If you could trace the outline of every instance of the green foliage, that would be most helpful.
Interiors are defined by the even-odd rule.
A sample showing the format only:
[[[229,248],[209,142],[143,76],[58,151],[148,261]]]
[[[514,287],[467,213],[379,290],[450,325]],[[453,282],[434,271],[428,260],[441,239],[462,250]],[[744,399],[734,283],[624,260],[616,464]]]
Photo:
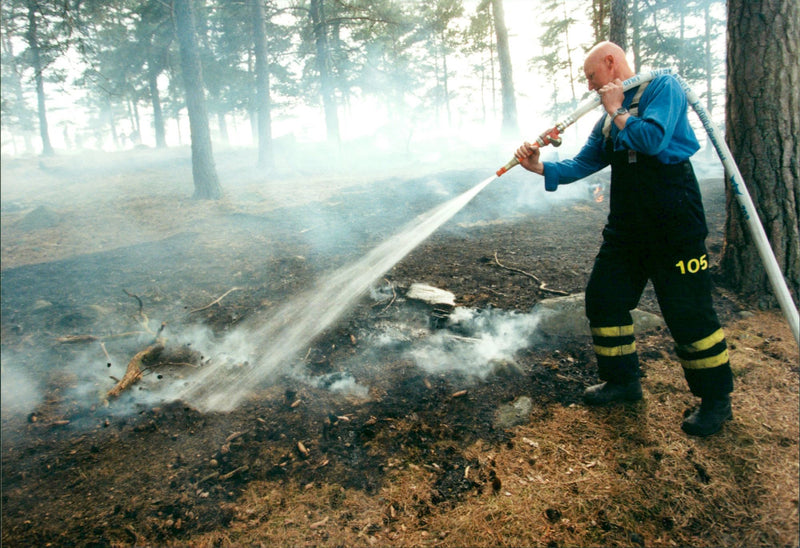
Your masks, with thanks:
[[[431,111],[441,112],[459,97],[474,111],[478,89],[485,117],[487,94],[492,93],[493,106],[500,87],[492,9],[489,0],[480,0],[467,11],[462,0],[317,0],[322,9],[319,26],[327,46],[319,52],[309,13],[310,0],[260,0],[265,5],[272,109],[288,111],[302,104],[319,105],[322,89],[320,66],[325,66],[329,92],[335,103],[346,108],[366,98],[376,98],[396,120],[413,123],[414,113],[430,118]],[[45,75],[51,80],[64,77],[53,69],[53,61],[68,52],[84,66],[79,78],[66,84],[83,89],[85,106],[92,111],[97,125],[107,129],[125,117],[136,127],[138,108],[150,110],[156,98],[169,116],[176,116],[185,107],[170,0],[54,0],[37,2],[40,23],[37,31]],[[706,66],[712,66],[717,79],[724,69],[720,51],[711,50],[712,60],[706,56],[706,8],[714,15],[709,40],[716,41],[723,29],[724,3],[720,0],[630,0],[629,47],[643,67],[675,66],[693,86],[706,79]],[[589,36],[584,30],[588,24],[600,34],[608,32],[609,0],[539,0],[533,24],[539,36],[536,54],[529,59],[528,68],[546,79],[545,89],[525,91],[538,97],[542,106],[553,105],[548,116],[557,117],[572,110],[585,93],[582,64],[585,51],[603,36]],[[255,103],[256,86],[250,1],[193,0],[208,108],[211,113],[249,115]],[[2,127],[31,126],[33,78],[26,38],[28,1],[10,0],[2,2],[3,58]],[[152,97],[153,81],[157,81],[159,97]],[[512,24],[512,34],[524,27]]]
[[[701,81],[706,77],[705,24],[703,13],[706,8],[716,8],[723,13],[725,2],[721,0],[697,0],[682,2],[663,0],[639,0],[641,9],[639,11],[640,31],[640,63],[650,67],[674,66],[689,83]],[[710,39],[715,41],[724,30],[724,20],[712,18],[710,30]],[[711,67],[720,68],[724,66],[720,59],[713,58],[710,63]]]
[[[646,68],[674,67],[691,84],[706,83],[708,66],[717,71],[712,78],[723,75],[724,63],[718,58],[719,52],[711,51],[711,60],[706,55],[706,21],[703,14],[707,8],[713,13],[724,13],[724,2],[720,0],[631,0],[631,17],[627,31],[634,36],[633,42],[629,41],[629,49],[638,53],[637,65]],[[606,0],[592,0],[591,5],[573,0],[544,0],[542,4],[542,17],[537,20],[543,27],[540,43],[540,54],[530,59],[529,66],[543,74],[553,86],[551,100],[554,105],[553,114],[560,115],[571,111],[580,96],[576,89],[585,86],[582,65],[584,52],[597,42],[607,38],[610,2]],[[715,43],[724,29],[724,20],[711,17],[708,40]],[[596,36],[577,36],[575,26],[581,19],[580,11],[585,11],[583,18],[590,22]]]

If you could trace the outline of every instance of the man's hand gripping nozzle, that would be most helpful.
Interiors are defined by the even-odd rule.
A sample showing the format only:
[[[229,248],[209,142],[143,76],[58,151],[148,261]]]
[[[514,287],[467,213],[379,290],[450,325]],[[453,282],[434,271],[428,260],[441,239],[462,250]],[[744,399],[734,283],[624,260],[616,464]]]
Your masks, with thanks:
[[[535,140],[534,145],[540,148],[549,144],[551,144],[555,147],[561,146],[562,142],[558,126],[556,126],[544,132]],[[496,171],[496,176],[500,177],[510,169],[519,164],[520,159],[514,156],[508,163]]]

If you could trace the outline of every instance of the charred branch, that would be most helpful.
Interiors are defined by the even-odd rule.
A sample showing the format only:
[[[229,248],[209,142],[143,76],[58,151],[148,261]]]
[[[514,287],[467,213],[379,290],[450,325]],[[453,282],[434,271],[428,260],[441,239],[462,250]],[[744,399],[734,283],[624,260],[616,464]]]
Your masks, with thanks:
[[[216,299],[208,304],[202,307],[190,310],[189,314],[205,310],[211,307],[216,304],[220,303],[226,296],[233,292],[242,289],[237,287],[233,287]]]
[[[533,274],[517,268],[507,266],[501,263],[498,258],[497,254],[495,251],[494,258],[496,265],[502,269],[521,274],[531,279],[537,283],[539,292],[540,291],[563,296],[570,294],[560,290],[550,289],[546,287],[546,283]]]
[[[158,341],[136,354],[130,361],[127,367],[126,372],[122,379],[106,395],[107,399],[116,398],[124,391],[140,380],[144,372],[145,365],[155,361],[164,349],[164,345],[163,341]]]
[[[123,392],[141,379],[148,365],[155,363],[165,348],[165,342],[161,335],[166,325],[163,321],[156,335],[155,341],[149,346],[135,355],[130,361],[122,378],[106,395],[106,399],[116,398]]]

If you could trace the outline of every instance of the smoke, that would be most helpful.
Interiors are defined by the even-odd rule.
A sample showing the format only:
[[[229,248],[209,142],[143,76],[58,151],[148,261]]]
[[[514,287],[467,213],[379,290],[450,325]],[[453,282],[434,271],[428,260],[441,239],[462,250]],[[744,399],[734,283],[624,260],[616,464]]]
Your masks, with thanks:
[[[258,325],[234,332],[223,341],[217,353],[233,357],[233,361],[218,362],[204,369],[182,395],[183,399],[205,410],[232,410],[256,386],[275,376],[276,372],[312,342],[315,338],[352,308],[358,299],[367,292],[376,280],[414,249],[434,231],[451,218],[496,177],[489,177],[467,191],[419,216],[393,236],[374,248],[360,259],[325,276],[310,290],[295,297]],[[246,362],[239,361],[243,355],[249,356]]]
[[[2,415],[6,418],[13,416],[26,415],[30,413],[41,403],[43,398],[40,386],[33,376],[25,370],[25,365],[8,353],[4,353],[0,359],[0,368],[1,376],[0,380]]]
[[[361,384],[348,372],[337,372],[316,376],[312,376],[297,370],[293,376],[296,380],[313,387],[321,389],[326,389],[332,393],[364,399],[368,397],[369,391],[368,387]]]
[[[447,324],[447,329],[438,330],[429,337],[424,338],[407,350],[406,354],[420,368],[430,373],[444,373],[453,372],[484,380],[500,364],[513,363],[516,353],[524,348],[535,344],[537,338],[538,314],[525,314],[494,309],[478,310],[459,307],[455,309]]]
[[[66,329],[66,311],[78,308],[74,303],[101,303],[118,312],[119,285],[150,291],[149,308],[156,297],[166,301],[156,288],[162,278],[185,279],[189,295],[247,278],[264,262],[292,258],[286,272],[307,274],[298,287],[332,263],[315,259],[334,257],[341,268],[318,276],[319,282],[267,316],[252,320],[221,336],[199,326],[170,324],[169,344],[190,346],[203,355],[202,366],[161,375],[148,372],[132,391],[111,404],[113,413],[129,412],[137,406],[181,399],[204,410],[231,410],[257,387],[286,375],[308,385],[349,396],[367,397],[369,382],[346,373],[312,376],[300,365],[302,355],[315,338],[345,314],[360,297],[371,290],[377,300],[389,297],[385,287],[376,289],[373,282],[436,230],[467,232],[475,224],[505,222],[587,197],[586,182],[580,181],[545,193],[541,179],[518,166],[488,187],[494,176],[474,186],[474,181],[507,162],[514,148],[476,153],[474,148],[460,153],[464,169],[454,169],[453,153],[432,148],[419,157],[431,163],[415,163],[414,175],[402,170],[382,180],[368,171],[376,164],[362,164],[353,175],[304,180],[304,172],[287,183],[286,170],[278,173],[275,184],[259,175],[228,183],[229,199],[213,205],[179,202],[174,216],[183,222],[177,230],[162,219],[156,202],[174,200],[177,191],[158,176],[146,177],[147,186],[135,188],[143,196],[121,228],[102,206],[85,216],[84,196],[73,195],[67,205],[80,205],[81,220],[97,226],[82,231],[86,241],[107,241],[104,253],[91,253],[82,248],[66,261],[48,260],[47,268],[8,268],[3,271],[4,320],[31,307],[24,299],[41,299],[56,303],[65,314],[60,320],[52,310],[48,329],[61,335]],[[456,309],[447,330],[430,332],[424,325],[399,323],[377,331],[367,352],[396,349],[424,371],[486,378],[501,362],[513,362],[515,353],[536,339],[537,318],[527,314]],[[73,377],[63,395],[95,405],[124,373],[131,348],[109,348],[111,368],[97,351],[73,357],[63,369]],[[94,187],[116,172],[104,170],[82,183],[78,162],[70,162],[69,185],[52,184],[53,174],[32,191],[22,192],[27,179],[19,176],[12,198],[26,197],[20,207],[32,208],[44,198],[56,208],[65,189],[97,194],[116,203],[131,199],[131,193],[112,186]],[[4,350],[2,369],[3,413],[28,413],[42,402],[41,376]],[[244,171],[230,166],[252,163],[242,151],[220,156],[223,174],[231,180]],[[265,244],[258,256],[240,260],[239,239],[256,237]],[[108,333],[124,330],[104,313],[92,324],[76,326],[77,333],[98,333],[90,327],[101,326]],[[699,156],[693,159],[700,177],[721,177],[721,166],[712,159],[705,163]],[[577,149],[573,144],[542,151],[549,160],[572,156]],[[289,248],[267,245],[286,235],[294,237]],[[174,170],[175,152],[161,154],[163,165]],[[123,170],[133,172],[141,169],[139,153]],[[198,278],[196,256],[205,257],[209,265]],[[38,276],[59,281],[48,288],[37,286]],[[106,236],[109,225],[124,236],[122,242]],[[284,282],[253,277],[259,285]],[[112,298],[102,293],[106,285],[117,293]],[[3,203],[9,190],[4,177]],[[164,270],[151,269],[159,261]],[[130,347],[141,349],[142,340]]]

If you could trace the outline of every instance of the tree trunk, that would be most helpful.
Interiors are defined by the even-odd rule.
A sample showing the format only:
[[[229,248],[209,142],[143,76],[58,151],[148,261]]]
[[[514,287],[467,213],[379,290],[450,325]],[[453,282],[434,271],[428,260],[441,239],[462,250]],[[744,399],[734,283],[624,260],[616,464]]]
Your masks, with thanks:
[[[449,86],[447,62],[447,56],[444,33],[443,31],[440,37],[440,41],[442,49],[442,58],[443,80],[443,97],[446,109],[448,128],[452,127],[452,119],[449,92]]]
[[[44,86],[43,71],[40,48],[38,40],[38,32],[36,16],[36,2],[29,0],[27,4],[28,8],[28,27],[26,35],[27,41],[31,54],[31,61],[35,76],[39,125],[42,144],[42,153],[45,157],[54,155],[54,151],[50,141],[46,109]]]
[[[269,70],[267,60],[267,42],[264,5],[262,0],[251,0],[254,36],[257,110],[258,128],[258,166],[264,168],[271,168],[273,164],[273,159],[271,125],[271,110]]]
[[[5,87],[13,91],[14,101],[14,110],[13,115],[22,134],[23,140],[25,147],[25,152],[29,154],[33,153],[33,145],[29,129],[32,124],[27,112],[21,81],[21,71],[13,48],[13,44],[8,30],[3,29],[2,44],[2,52],[5,62],[8,62],[11,67],[11,74],[4,79],[3,84]],[[16,138],[12,138],[12,143],[16,152]]]
[[[117,133],[116,126],[116,120],[114,114],[113,106],[110,97],[107,95],[104,96],[104,101],[106,109],[110,134],[111,134],[113,146],[115,149],[119,149],[120,147],[119,137]]]
[[[710,0],[704,4],[704,35],[705,57],[706,85],[706,108],[710,114],[713,109],[713,92],[712,88],[713,72],[712,42],[711,35],[712,21],[710,11]]]
[[[726,139],[752,198],[776,258],[796,302],[800,293],[800,236],[798,226],[800,215],[800,97],[800,4],[795,0],[729,0],[728,5],[728,23]],[[727,192],[728,217],[725,229],[725,240],[721,260],[723,274],[737,292],[745,296],[766,297],[769,287],[766,273],[730,187]]]
[[[570,87],[572,100],[577,104],[577,97],[575,85],[575,72],[573,69],[571,41],[569,32],[570,28],[570,25],[564,25],[564,34],[565,38],[564,43],[564,49],[566,52],[568,73],[570,76]],[[561,3],[564,10],[564,19],[568,20],[569,18],[566,1]]]
[[[194,197],[201,199],[219,199],[222,194],[214,162],[205,97],[201,63],[196,38],[194,18],[191,6],[191,0],[174,0],[174,6],[182,69],[190,125],[193,179],[195,188]]]
[[[151,67],[148,71],[148,81],[150,92],[153,111],[153,122],[156,144],[156,148],[166,148],[165,129],[165,123],[161,105],[157,81],[159,73],[157,69]]]
[[[641,43],[640,34],[641,22],[642,18],[639,12],[639,4],[638,0],[633,0],[631,12],[632,20],[632,50],[634,58],[634,70],[637,75],[641,72],[641,58],[640,49]]]
[[[609,40],[614,43],[620,46],[623,50],[627,50],[627,16],[628,4],[627,0],[611,0],[610,18],[609,27]]]
[[[339,145],[339,127],[337,107],[334,92],[334,88],[329,70],[328,59],[330,54],[327,37],[326,28],[323,19],[323,0],[311,0],[309,12],[315,40],[316,54],[316,65],[320,79],[320,86],[325,116],[327,135],[328,142]]]
[[[492,11],[498,50],[498,55],[501,83],[502,105],[502,135],[508,137],[517,137],[519,133],[517,115],[517,111],[508,34],[504,18],[504,11],[502,0],[491,0]]]
[[[229,135],[227,124],[226,114],[221,108],[216,114],[217,118],[217,122],[220,134],[220,140],[227,145],[230,144],[230,140]]]
[[[600,41],[605,39],[605,21],[607,6],[607,0],[593,0],[592,5],[592,15],[591,19],[593,32],[596,41]]]

